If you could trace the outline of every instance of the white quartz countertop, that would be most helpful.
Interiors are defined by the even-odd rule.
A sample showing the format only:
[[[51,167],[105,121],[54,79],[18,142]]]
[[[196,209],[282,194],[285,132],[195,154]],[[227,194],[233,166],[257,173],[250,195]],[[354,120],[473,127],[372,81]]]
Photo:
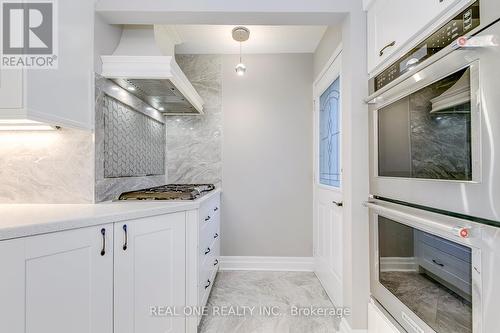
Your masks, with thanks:
[[[221,192],[217,189],[195,201],[133,201],[107,202],[96,204],[6,204],[0,205],[0,240],[4,240],[59,231],[79,228],[152,216],[197,209],[201,203]]]

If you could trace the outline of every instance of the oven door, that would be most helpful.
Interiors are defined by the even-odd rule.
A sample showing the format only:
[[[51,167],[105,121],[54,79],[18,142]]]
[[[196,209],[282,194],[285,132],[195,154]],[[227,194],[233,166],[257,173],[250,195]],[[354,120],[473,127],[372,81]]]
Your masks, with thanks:
[[[385,203],[368,203],[370,210],[370,243],[371,289],[372,296],[409,332],[426,333],[430,332],[445,333],[457,332],[470,333],[483,332],[481,267],[480,228],[475,227],[464,221],[445,217],[436,219],[428,215],[405,211],[404,206],[401,210]],[[467,230],[469,236],[465,238],[460,237],[460,230]]]
[[[475,40],[485,44],[481,47],[460,48],[450,52],[445,56],[415,73],[409,73],[398,81],[370,97],[370,162],[370,183],[371,195],[496,221],[500,220],[500,127],[500,94],[498,90],[500,83],[500,22],[485,30]]]

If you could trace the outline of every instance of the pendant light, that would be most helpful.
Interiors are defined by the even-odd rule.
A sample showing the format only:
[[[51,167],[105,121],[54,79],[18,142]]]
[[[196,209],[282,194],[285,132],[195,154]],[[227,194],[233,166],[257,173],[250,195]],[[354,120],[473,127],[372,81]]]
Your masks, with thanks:
[[[232,36],[234,40],[240,43],[239,62],[236,66],[235,69],[237,75],[242,76],[244,75],[246,71],[246,67],[244,63],[242,61],[242,42],[247,41],[249,38],[250,30],[245,27],[244,27],[238,26],[240,27],[235,27],[232,31]]]

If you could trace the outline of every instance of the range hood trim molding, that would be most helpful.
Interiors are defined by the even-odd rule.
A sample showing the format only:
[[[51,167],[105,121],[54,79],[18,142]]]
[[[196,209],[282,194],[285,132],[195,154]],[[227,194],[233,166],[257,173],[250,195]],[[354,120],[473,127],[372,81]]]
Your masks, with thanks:
[[[157,26],[155,27],[136,27],[124,28],[121,41],[114,54],[110,55],[101,56],[102,64],[102,76],[109,79],[164,80],[169,80],[171,83],[185,99],[198,113],[186,113],[186,115],[203,114],[203,100],[177,63],[173,54],[175,38],[173,40],[168,33],[168,27]],[[168,108],[161,112],[166,115],[174,115],[174,112],[169,112]],[[140,54],[142,49],[147,49],[146,53],[151,53],[154,55]],[[173,52],[166,54],[163,52]]]

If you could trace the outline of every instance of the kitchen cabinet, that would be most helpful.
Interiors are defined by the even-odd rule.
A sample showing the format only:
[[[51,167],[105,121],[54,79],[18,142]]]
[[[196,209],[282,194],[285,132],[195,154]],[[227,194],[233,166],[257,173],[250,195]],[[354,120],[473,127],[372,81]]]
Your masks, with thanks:
[[[200,268],[198,274],[198,286],[199,290],[198,297],[198,302],[199,306],[205,306],[212,288],[219,265],[220,245],[220,198],[217,196],[200,207],[199,230],[200,239],[199,243],[198,262]]]
[[[2,109],[10,109],[17,113],[23,106],[23,83],[24,75],[23,70],[19,69],[0,69],[0,101]]]
[[[85,129],[93,129],[94,96],[93,83],[94,78],[93,74],[94,44],[93,30],[94,18],[94,1],[82,0],[58,1],[56,6],[57,12],[54,28],[58,36],[57,51],[58,67],[54,69],[1,69],[0,74],[0,121],[15,121],[19,123],[28,120],[40,122],[51,125]]]
[[[394,56],[400,51],[408,51],[412,46],[411,41],[418,37],[421,32],[438,17],[444,13],[451,6],[461,1],[459,0],[423,0],[419,1],[403,0],[373,0],[369,5],[367,13],[367,43],[368,73],[377,72],[394,60]]]
[[[187,303],[190,307],[203,308],[206,304],[214,283],[216,275],[219,269],[221,232],[220,229],[220,214],[221,208],[220,193],[218,192],[205,199],[200,205],[199,209],[187,212],[187,223],[186,246],[186,260],[187,264],[186,271],[186,284],[187,282],[186,293]],[[194,314],[186,318],[186,332],[197,332],[197,328],[202,318],[199,312]]]
[[[123,222],[115,224],[114,251],[115,260],[114,277],[114,318],[115,332],[124,333],[140,333],[144,332],[159,333],[176,333],[185,331],[185,319],[184,315],[153,317],[150,311],[150,307],[175,307],[182,315],[185,304],[185,234],[186,214],[182,212],[173,214],[163,215]]]
[[[0,241],[0,314],[0,332],[19,333],[31,332],[71,333],[167,333],[196,333],[201,317],[194,308],[206,305],[219,265],[220,237],[220,193],[216,192],[206,196],[199,204],[188,209],[139,218],[127,218],[121,215],[120,220],[107,224],[111,219],[108,215],[102,225],[80,227],[73,221],[73,229]],[[193,310],[192,315],[184,316],[184,310]],[[157,317],[152,307],[158,307]],[[172,316],[167,314],[174,311],[178,315]],[[87,218],[83,223],[89,223]]]
[[[86,333],[90,332],[109,333],[113,332],[112,310],[113,290],[113,224],[104,225],[4,241],[0,241],[0,263],[2,270],[0,277],[0,311],[1,315],[0,332],[18,333],[33,332],[67,333]]]

